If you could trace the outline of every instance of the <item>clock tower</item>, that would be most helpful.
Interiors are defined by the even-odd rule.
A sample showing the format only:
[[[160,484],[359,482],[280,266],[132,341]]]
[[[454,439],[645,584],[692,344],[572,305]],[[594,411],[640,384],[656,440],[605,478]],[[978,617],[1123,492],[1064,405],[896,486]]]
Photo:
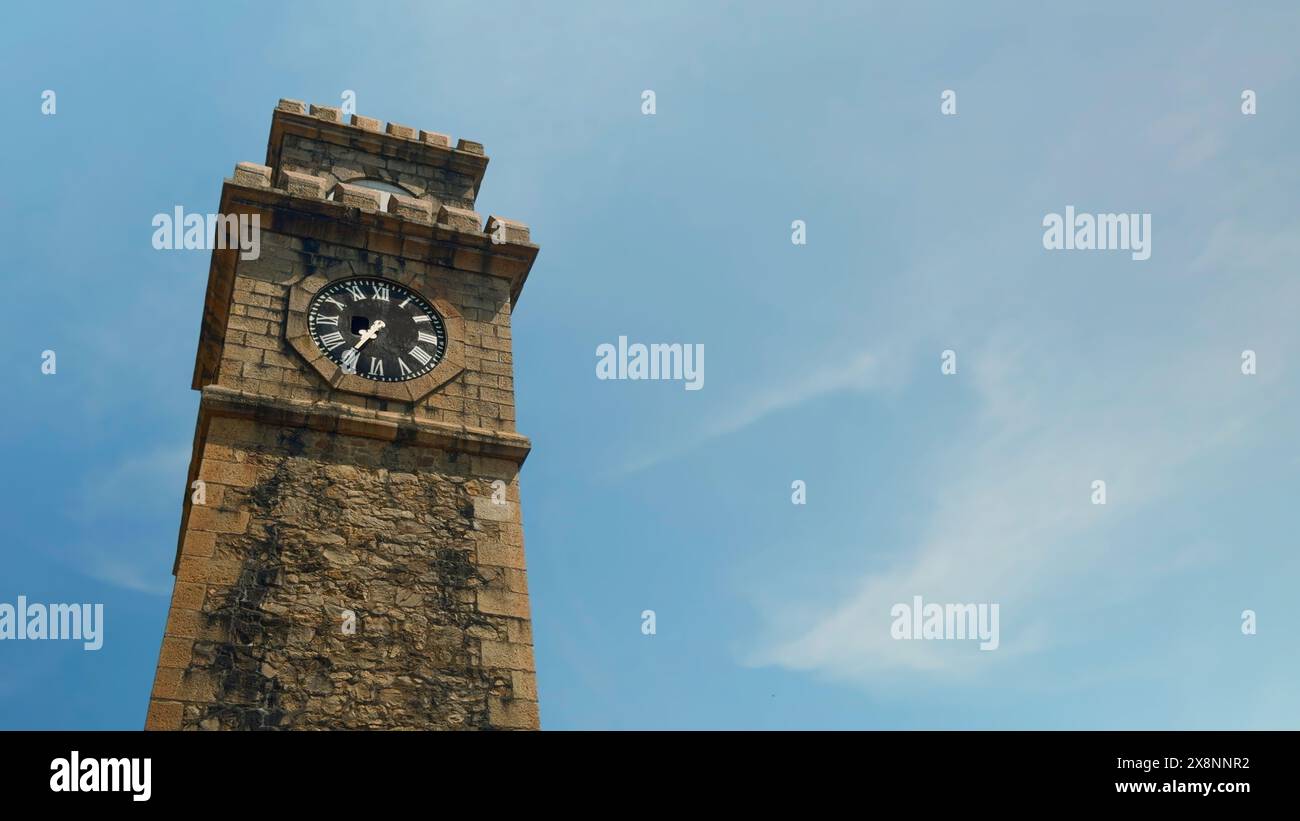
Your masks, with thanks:
[[[201,396],[174,568],[175,583],[146,721],[146,729],[536,729],[539,722],[517,477],[531,444],[515,428],[510,316],[538,251],[524,224],[493,216],[483,222],[473,208],[488,161],[479,143],[354,115],[346,123],[338,109],[281,99],[273,115],[265,165],[239,163],[221,191],[220,216],[234,225],[236,214],[257,233],[256,254],[221,239],[212,255],[192,388]]]

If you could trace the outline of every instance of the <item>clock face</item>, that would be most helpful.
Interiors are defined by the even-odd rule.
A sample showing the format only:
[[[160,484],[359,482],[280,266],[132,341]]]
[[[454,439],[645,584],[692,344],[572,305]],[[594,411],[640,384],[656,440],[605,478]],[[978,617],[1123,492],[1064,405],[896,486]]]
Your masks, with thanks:
[[[443,319],[422,296],[397,283],[377,278],[362,277],[331,282],[314,296],[308,310],[308,325],[311,338],[319,349],[346,372],[374,381],[401,382],[429,373],[445,356],[448,341]]]

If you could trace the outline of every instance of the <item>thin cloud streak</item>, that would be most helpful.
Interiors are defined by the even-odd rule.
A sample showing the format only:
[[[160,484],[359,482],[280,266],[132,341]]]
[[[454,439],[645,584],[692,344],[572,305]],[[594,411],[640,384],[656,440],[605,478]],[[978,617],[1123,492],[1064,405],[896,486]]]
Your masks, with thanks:
[[[617,475],[626,475],[638,472],[679,457],[717,438],[737,433],[772,415],[825,396],[847,391],[863,392],[875,386],[878,373],[878,357],[868,351],[805,374],[785,385],[760,391],[733,406],[730,412],[714,420],[677,447],[663,450],[634,459],[617,471]]]
[[[894,568],[865,575],[852,595],[823,609],[819,617],[799,618],[797,605],[767,610],[769,631],[746,662],[817,673],[871,687],[889,673],[942,674],[946,679],[962,681],[1053,645],[1047,638],[1071,634],[1053,597],[1094,612],[1097,603],[1081,602],[1072,587],[1083,574],[1114,572],[1117,567],[1150,580],[1186,565],[1183,555],[1142,557],[1150,564],[1131,569],[1112,529],[1206,475],[1190,467],[1223,454],[1228,446],[1251,448],[1260,432],[1275,431],[1275,425],[1255,424],[1295,396],[1269,392],[1241,401],[1241,379],[1276,387],[1277,375],[1244,378],[1237,367],[1236,352],[1217,339],[1189,348],[1183,340],[1178,360],[1079,349],[1072,360],[1053,363],[1066,384],[1029,376],[1032,333],[1001,326],[986,349],[964,360],[983,409],[965,445],[944,456],[950,468],[935,490],[937,509],[928,531]],[[1223,273],[1201,303],[1188,307],[1192,317],[1211,312],[1228,328],[1250,327],[1252,343],[1280,364],[1300,349],[1300,334],[1284,306],[1297,304],[1300,288],[1284,274],[1294,256],[1294,229],[1271,235],[1243,234],[1230,222],[1211,231],[1195,269]],[[931,602],[1002,603],[1002,650],[981,654],[971,642],[894,641],[889,632],[891,606],[918,595]],[[1091,505],[1091,480],[1107,481],[1108,505]],[[1250,277],[1251,287],[1243,288],[1235,276]]]

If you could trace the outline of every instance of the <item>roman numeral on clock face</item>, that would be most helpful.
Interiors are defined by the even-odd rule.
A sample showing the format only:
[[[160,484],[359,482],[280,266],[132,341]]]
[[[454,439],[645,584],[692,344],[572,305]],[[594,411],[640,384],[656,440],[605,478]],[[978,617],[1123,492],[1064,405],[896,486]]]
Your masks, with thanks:
[[[345,343],[341,332],[335,331],[321,337],[321,343],[325,346],[327,350],[332,350]]]
[[[439,365],[452,342],[443,318],[424,297],[407,286],[378,276],[359,276],[329,283],[312,298],[306,310],[309,335],[316,350],[326,355],[326,361],[314,362],[318,370],[332,380],[336,373],[324,374],[327,367],[335,364],[345,373],[371,382],[405,382],[424,378]],[[357,382],[348,379],[348,390],[362,392]]]
[[[422,349],[418,347],[414,347],[408,353],[415,358],[419,362],[421,366],[428,364],[432,357]]]

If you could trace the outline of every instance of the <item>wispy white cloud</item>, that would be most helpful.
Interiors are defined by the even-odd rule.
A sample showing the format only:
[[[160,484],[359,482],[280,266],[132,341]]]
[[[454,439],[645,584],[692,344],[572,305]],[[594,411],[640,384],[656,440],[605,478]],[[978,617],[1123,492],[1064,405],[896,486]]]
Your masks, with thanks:
[[[878,358],[871,353],[863,352],[856,355],[836,355],[820,368],[803,374],[786,384],[766,389],[734,405],[728,414],[716,420],[703,431],[702,438],[708,439],[740,431],[770,415],[802,404],[811,400],[842,391],[864,391],[871,387],[878,368]]]
[[[1053,598],[1070,598],[1074,616],[1088,608],[1073,587],[1082,574],[1123,566],[1129,571],[1125,584],[1149,584],[1161,574],[1207,560],[1204,549],[1133,561],[1112,529],[1206,474],[1191,468],[1222,453],[1226,445],[1246,446],[1267,427],[1253,424],[1273,410],[1283,396],[1262,394],[1242,402],[1238,351],[1218,338],[1204,339],[1177,331],[1208,315],[1229,328],[1250,327],[1250,341],[1276,363],[1300,350],[1300,333],[1277,305],[1296,305],[1300,290],[1285,273],[1293,258],[1295,226],[1273,235],[1244,234],[1227,222],[1212,233],[1197,268],[1220,275],[1177,322],[1170,322],[1157,353],[1135,356],[1129,346],[1054,345],[1051,368],[1042,367],[1045,339],[1009,323],[990,330],[984,349],[963,356],[963,374],[975,389],[981,411],[969,432],[944,443],[944,471],[935,478],[933,519],[919,540],[890,567],[865,574],[847,596],[823,606],[809,618],[806,601],[767,609],[769,631],[748,660],[870,685],[888,673],[939,673],[957,679],[978,675],[1051,645],[1053,638],[1068,634]],[[1003,613],[1001,650],[984,654],[971,642],[897,641],[889,633],[891,606],[917,595],[936,602],[998,602]],[[1108,504],[1091,505],[1091,480],[1107,481]],[[1145,331],[1111,328],[1111,335]]]
[[[686,435],[676,447],[660,450],[632,460],[622,467],[621,474],[627,474],[646,469],[689,452],[714,439],[741,431],[769,416],[819,398],[844,391],[862,392],[872,387],[879,372],[879,358],[869,352],[828,357],[828,364],[803,374],[783,384],[764,388],[730,405],[728,410],[713,419],[696,432]]]

